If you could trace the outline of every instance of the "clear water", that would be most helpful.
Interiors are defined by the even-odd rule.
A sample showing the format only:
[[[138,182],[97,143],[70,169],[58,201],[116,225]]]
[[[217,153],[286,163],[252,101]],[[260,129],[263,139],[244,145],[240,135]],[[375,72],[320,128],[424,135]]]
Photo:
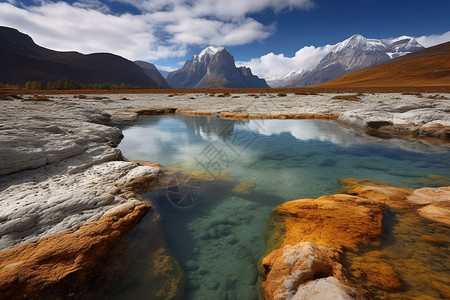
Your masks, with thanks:
[[[384,181],[394,185],[416,188],[435,184],[425,176],[432,174],[450,177],[450,152],[448,146],[429,145],[369,136],[361,129],[341,125],[335,122],[312,120],[226,120],[213,117],[198,117],[171,115],[159,117],[146,117],[131,125],[123,128],[124,138],[119,147],[127,159],[157,162],[167,168],[176,168],[170,182],[165,182],[158,191],[147,195],[154,203],[162,217],[163,226],[169,250],[180,263],[186,276],[184,299],[252,299],[257,297],[257,265],[264,252],[264,230],[271,211],[276,206],[289,200],[333,194],[340,178],[366,178]],[[245,195],[233,193],[232,190],[238,183],[251,182],[256,185],[251,193]],[[192,179],[187,171],[201,171],[210,174],[208,180]],[[175,179],[182,183],[179,187],[174,186]]]

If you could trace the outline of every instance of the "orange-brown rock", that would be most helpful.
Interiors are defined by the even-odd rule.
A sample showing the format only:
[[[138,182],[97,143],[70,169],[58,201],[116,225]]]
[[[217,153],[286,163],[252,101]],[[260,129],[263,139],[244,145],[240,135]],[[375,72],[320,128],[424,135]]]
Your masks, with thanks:
[[[426,205],[426,206],[419,208],[418,211],[420,215],[431,220],[443,223],[450,227],[450,187],[442,187],[438,188],[424,188],[415,190],[412,194],[407,197],[407,200],[412,203]]]
[[[310,242],[318,246],[323,246],[341,251],[344,247],[356,250],[358,245],[368,243],[380,236],[382,229],[382,224],[383,206],[374,201],[359,197],[341,194],[335,194],[337,195],[325,196],[315,199],[303,199],[291,201],[283,204],[274,209],[271,223],[275,222],[283,228],[275,228],[275,231],[285,233],[277,235],[282,238],[280,242],[281,246],[290,245],[294,245],[300,242]]]
[[[194,111],[178,109],[176,111],[177,114],[187,115],[202,116],[211,116],[212,114],[212,112],[202,111]]]
[[[256,182],[252,181],[246,181],[248,182],[243,182],[239,184],[235,187],[233,188],[232,192],[239,195],[247,195],[253,192],[256,186]]]
[[[419,214],[428,219],[450,225],[450,187],[430,188],[423,188],[414,190],[410,189],[392,186],[386,183],[374,180],[364,179],[345,178],[340,180],[339,192],[355,195],[376,201],[387,205],[394,208],[408,208],[412,205],[416,207]],[[445,177],[430,175],[433,178],[438,179],[444,182]]]
[[[440,295],[445,299],[450,299],[450,285],[440,282],[436,281],[432,281],[431,284],[432,287],[439,292]]]
[[[86,223],[76,230],[57,234],[33,243],[24,244],[11,249],[0,252],[0,299],[51,298],[66,297],[70,294],[81,296],[87,291],[91,284],[92,278],[113,243],[118,240],[121,236],[135,226],[150,207],[148,203],[137,200],[131,200],[109,212],[97,221]]]
[[[153,167],[161,168],[161,165],[159,163],[155,163],[147,161],[139,160],[131,160],[123,159],[126,161],[132,162],[137,164],[140,165],[146,166]]]
[[[353,260],[350,270],[354,275],[358,271],[362,272],[366,278],[370,283],[372,285],[379,289],[390,291],[391,290],[396,290],[401,288],[402,284],[400,277],[394,270],[390,265],[378,258],[372,258],[365,256],[361,256],[363,257],[358,257]]]
[[[183,176],[192,179],[190,180],[201,181],[218,181],[235,182],[236,180],[230,173],[224,172],[210,172],[203,170],[196,170],[192,171],[186,171],[182,172]]]
[[[423,240],[424,242],[434,246],[443,246],[446,242],[443,240],[439,238],[433,236],[427,235],[422,235],[421,238],[422,242]]]
[[[432,180],[438,184],[442,186],[450,186],[450,178],[441,175],[431,174],[430,174],[426,176],[426,177]]]
[[[362,197],[385,204],[391,207],[399,207],[397,208],[409,207],[409,205],[406,201],[406,197],[412,193],[412,189],[397,187],[388,184],[384,182],[367,179],[346,178],[339,180],[339,188],[338,192]]]
[[[340,115],[329,113],[318,113],[286,114],[251,114],[239,113],[225,112],[221,112],[217,115],[221,118],[228,119],[315,119],[332,120],[336,120]]]

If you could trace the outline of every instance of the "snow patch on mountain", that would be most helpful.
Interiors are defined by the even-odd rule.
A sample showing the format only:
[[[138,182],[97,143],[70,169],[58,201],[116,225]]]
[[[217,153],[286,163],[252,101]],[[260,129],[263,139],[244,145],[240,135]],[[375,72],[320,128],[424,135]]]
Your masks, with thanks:
[[[194,59],[195,58],[199,61],[204,57],[207,55],[209,55],[213,56],[218,53],[224,50],[226,48],[222,47],[217,47],[209,46],[201,51],[199,55],[194,55]]]

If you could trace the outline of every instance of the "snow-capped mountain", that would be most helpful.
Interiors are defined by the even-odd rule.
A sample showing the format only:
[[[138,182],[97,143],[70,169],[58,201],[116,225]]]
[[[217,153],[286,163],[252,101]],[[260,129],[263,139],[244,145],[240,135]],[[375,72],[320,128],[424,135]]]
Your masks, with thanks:
[[[191,59],[186,62],[182,68],[168,74],[167,81],[172,87],[179,88],[266,88],[268,86],[265,80],[253,75],[250,69],[243,67],[237,68],[233,57],[228,50],[222,47],[214,47],[210,46],[201,51],[200,55],[194,55]]]
[[[269,86],[273,88],[275,88],[283,86],[287,83],[300,78],[306,75],[311,72],[309,70],[299,69],[301,70],[294,71],[285,76],[281,78],[267,78],[265,79]]]
[[[335,45],[332,49],[319,63],[316,68],[307,74],[303,74],[297,78],[286,80],[284,86],[305,86],[316,85],[334,79],[351,72],[376,65],[383,62],[424,48],[412,37],[403,36],[392,39],[369,39],[357,34]]]

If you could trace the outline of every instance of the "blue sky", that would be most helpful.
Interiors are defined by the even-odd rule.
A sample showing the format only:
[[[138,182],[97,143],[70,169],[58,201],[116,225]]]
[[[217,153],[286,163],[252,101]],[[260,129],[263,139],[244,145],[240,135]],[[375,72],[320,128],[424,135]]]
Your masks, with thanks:
[[[249,65],[257,75],[265,77],[279,77],[297,69],[310,67],[307,62],[314,62],[326,53],[328,45],[333,45],[357,33],[369,38],[389,38],[404,35],[416,37],[425,47],[450,40],[450,0],[444,0],[226,0],[72,0],[68,1],[46,0],[0,0],[0,25],[14,27],[29,35],[40,45],[57,50],[75,50],[83,53],[102,52],[112,52],[132,60],[141,59],[174,69],[179,68],[183,62],[209,45],[226,47],[232,53],[239,65]]]

